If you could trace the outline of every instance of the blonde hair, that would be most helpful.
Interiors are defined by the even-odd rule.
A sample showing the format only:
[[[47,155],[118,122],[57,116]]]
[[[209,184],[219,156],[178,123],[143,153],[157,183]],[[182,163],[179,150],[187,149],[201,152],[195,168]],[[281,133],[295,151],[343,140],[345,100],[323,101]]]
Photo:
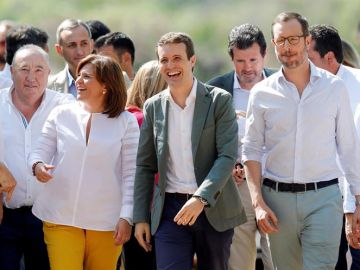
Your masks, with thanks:
[[[344,58],[343,60],[343,64],[354,68],[360,68],[359,60],[359,56],[357,52],[352,45],[348,42],[344,40],[342,40],[342,46]]]
[[[145,101],[149,98],[165,89],[167,85],[164,79],[161,77],[159,67],[158,61],[154,60],[144,63],[137,72],[133,81],[128,91],[128,95],[127,106],[131,105],[136,106],[141,109],[142,109]]]

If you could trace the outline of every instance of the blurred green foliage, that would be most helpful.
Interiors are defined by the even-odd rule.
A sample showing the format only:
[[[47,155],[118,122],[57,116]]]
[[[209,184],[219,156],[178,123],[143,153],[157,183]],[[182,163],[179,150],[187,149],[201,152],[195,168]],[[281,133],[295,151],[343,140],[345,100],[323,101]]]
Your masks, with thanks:
[[[193,38],[198,61],[196,66],[195,73],[200,79],[205,81],[232,68],[231,62],[226,50],[228,32],[236,25],[248,22],[258,25],[263,31],[266,37],[268,44],[267,66],[278,67],[270,40],[270,29],[273,18],[282,11],[295,11],[307,17],[310,24],[326,23],[336,27],[343,38],[356,46],[356,33],[357,25],[360,20],[360,0],[354,0],[242,0],[119,0],[32,0],[0,0],[0,19],[10,19],[19,23],[32,24],[48,32],[50,39],[51,60],[54,72],[60,70],[63,66],[63,60],[54,52],[55,35],[56,29],[59,23],[66,18],[78,18],[83,20],[96,19],[101,20],[110,27],[112,31],[121,31],[126,33],[133,39],[136,46],[136,56],[135,63],[136,67],[149,60],[156,58],[154,50],[157,41],[162,34],[171,31],[183,31],[189,33]]]

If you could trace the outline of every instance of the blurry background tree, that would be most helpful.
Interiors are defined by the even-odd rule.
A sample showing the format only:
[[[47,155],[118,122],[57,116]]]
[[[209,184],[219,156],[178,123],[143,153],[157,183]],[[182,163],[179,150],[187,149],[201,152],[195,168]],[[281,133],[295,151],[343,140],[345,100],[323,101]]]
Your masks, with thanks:
[[[233,26],[248,22],[258,25],[263,31],[267,39],[268,49],[267,66],[275,68],[279,66],[275,58],[270,36],[271,23],[274,17],[282,11],[295,11],[307,17],[310,24],[326,23],[334,26],[339,30],[341,37],[349,41],[359,50],[359,46],[356,42],[356,31],[357,25],[360,20],[360,0],[231,0],[76,0],[0,0],[0,19],[10,19],[20,23],[31,24],[47,31],[50,37],[51,64],[55,73],[63,67],[63,62],[55,53],[54,48],[56,27],[64,18],[76,18],[84,20],[95,19],[101,20],[109,26],[112,31],[121,31],[127,34],[134,40],[136,48],[135,67],[139,66],[146,61],[156,58],[154,50],[157,41],[162,34],[171,31],[183,31],[189,33],[193,38],[198,61],[195,70],[196,74],[203,82],[216,75],[231,69],[231,63],[226,49],[228,33]]]

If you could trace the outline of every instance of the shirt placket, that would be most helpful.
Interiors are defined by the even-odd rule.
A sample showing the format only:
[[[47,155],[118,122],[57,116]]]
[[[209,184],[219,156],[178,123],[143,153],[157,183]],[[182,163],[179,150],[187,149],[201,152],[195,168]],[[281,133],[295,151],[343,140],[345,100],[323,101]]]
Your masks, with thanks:
[[[33,193],[32,179],[33,177],[28,173],[26,173],[26,191],[24,205],[32,205]],[[25,130],[25,142],[24,147],[25,147],[24,151],[25,157],[24,159],[26,160],[29,155],[31,151],[31,138],[32,134],[31,133],[31,128],[29,124]]]

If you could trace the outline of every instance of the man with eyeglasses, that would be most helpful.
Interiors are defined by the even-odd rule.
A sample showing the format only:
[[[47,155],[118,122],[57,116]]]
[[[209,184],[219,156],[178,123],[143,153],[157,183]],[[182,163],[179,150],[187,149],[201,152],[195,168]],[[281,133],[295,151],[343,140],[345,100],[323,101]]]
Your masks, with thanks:
[[[351,188],[352,193],[356,195],[356,205],[360,204],[360,145],[352,118],[351,108],[345,85],[339,78],[313,65],[308,59],[307,50],[311,42],[307,19],[296,13],[284,12],[277,16],[272,25],[272,40],[278,60],[282,65],[281,70],[255,86],[251,91],[247,115],[246,132],[243,142],[243,159],[246,175],[259,228],[269,235],[271,253],[275,269],[334,269],[337,259],[342,223],[342,201],[337,178],[343,175],[336,162],[337,154]],[[357,205],[353,216],[353,232],[360,231],[359,220],[360,208]],[[261,173],[261,161],[264,154],[267,155],[263,177]],[[355,247],[360,247],[358,242]]]

